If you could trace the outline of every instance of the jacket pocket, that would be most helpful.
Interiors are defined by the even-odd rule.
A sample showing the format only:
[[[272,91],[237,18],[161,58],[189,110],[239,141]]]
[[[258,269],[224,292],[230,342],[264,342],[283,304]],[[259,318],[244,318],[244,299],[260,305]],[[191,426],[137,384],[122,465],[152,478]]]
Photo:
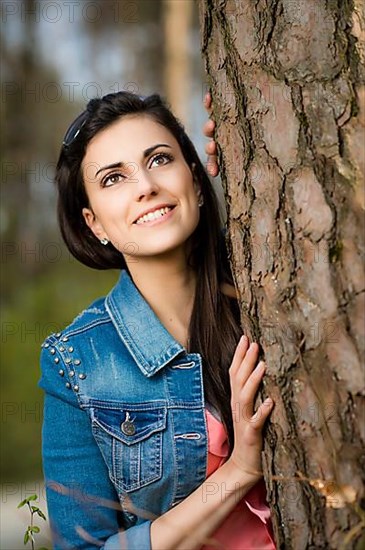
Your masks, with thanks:
[[[162,454],[163,432],[166,428],[167,410],[165,406],[158,406],[154,403],[124,404],[109,403],[105,404],[100,403],[91,407],[92,431],[106,462],[110,472],[112,481],[124,491],[132,491],[145,486],[160,479],[162,474]]]

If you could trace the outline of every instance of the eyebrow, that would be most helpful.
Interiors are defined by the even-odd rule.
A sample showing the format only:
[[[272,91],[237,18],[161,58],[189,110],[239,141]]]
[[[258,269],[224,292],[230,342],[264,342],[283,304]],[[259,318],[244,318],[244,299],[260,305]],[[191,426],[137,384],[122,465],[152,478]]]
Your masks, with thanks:
[[[170,145],[161,143],[162,144],[157,144],[150,147],[146,149],[143,153],[143,159],[144,159],[150,155],[154,150],[160,147],[167,147],[171,149],[172,148]],[[118,161],[118,162],[105,166],[101,168],[96,172],[95,177],[98,176],[99,173],[108,169],[116,168],[125,166],[125,163],[122,161]]]

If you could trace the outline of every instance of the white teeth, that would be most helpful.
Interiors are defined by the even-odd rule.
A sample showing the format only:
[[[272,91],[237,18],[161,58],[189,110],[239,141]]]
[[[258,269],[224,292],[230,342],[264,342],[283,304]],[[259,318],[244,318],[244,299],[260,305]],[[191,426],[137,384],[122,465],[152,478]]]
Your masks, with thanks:
[[[169,207],[163,207],[165,208],[158,209],[153,212],[151,212],[139,218],[135,223],[139,224],[147,222],[151,220],[157,219],[161,217],[173,208]]]

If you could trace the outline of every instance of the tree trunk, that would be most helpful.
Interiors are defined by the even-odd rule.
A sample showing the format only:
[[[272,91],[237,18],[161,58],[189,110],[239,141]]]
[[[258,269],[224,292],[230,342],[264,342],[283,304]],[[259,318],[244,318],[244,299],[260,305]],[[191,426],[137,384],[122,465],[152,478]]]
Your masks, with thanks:
[[[277,547],[286,549],[357,548],[364,525],[364,426],[364,274],[362,261],[364,250],[364,137],[365,115],[364,18],[361,0],[320,2],[316,0],[199,0],[202,48],[205,59],[208,85],[211,89],[220,167],[226,202],[228,225],[227,241],[240,302],[243,328],[250,338],[260,343],[268,366],[263,394],[274,397],[275,407],[265,438],[263,464]]]
[[[188,119],[189,96],[192,85],[191,78],[191,72],[189,52],[189,33],[191,29],[191,23],[193,11],[193,2],[190,0],[164,0],[163,21],[164,43],[164,51],[165,49],[163,72],[165,94],[171,105],[173,111],[184,124]]]

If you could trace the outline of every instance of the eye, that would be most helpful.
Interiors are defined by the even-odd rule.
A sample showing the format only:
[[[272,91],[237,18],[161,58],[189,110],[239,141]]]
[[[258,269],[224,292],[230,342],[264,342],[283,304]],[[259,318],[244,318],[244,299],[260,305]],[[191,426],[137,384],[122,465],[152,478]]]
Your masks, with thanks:
[[[161,166],[164,165],[173,160],[173,156],[171,154],[167,153],[158,153],[151,158],[151,165],[156,162],[157,162],[157,166]]]
[[[101,185],[103,187],[108,187],[120,182],[126,177],[121,174],[121,173],[118,172],[116,173],[109,174],[102,180]]]

